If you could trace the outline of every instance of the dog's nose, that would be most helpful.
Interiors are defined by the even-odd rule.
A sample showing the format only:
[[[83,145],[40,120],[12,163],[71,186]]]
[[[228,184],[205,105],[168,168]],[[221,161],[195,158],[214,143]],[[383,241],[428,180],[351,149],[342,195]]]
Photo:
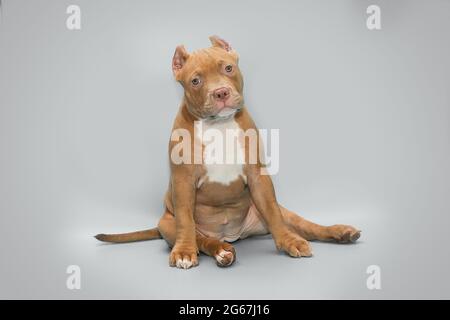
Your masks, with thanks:
[[[223,88],[219,88],[215,90],[214,89],[213,95],[215,100],[222,101],[226,100],[230,95],[230,91],[228,88],[222,87]]]

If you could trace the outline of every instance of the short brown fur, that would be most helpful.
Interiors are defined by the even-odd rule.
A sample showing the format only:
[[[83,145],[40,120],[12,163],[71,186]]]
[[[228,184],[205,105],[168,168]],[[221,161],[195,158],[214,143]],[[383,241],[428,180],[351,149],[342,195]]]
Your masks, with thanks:
[[[232,245],[224,240],[230,234],[236,234],[241,238],[255,235],[271,233],[277,248],[294,257],[313,255],[308,240],[335,241],[344,243],[357,241],[361,232],[352,226],[344,225],[322,226],[308,221],[278,204],[270,176],[262,174],[263,167],[258,159],[257,164],[245,163],[243,169],[246,179],[241,177],[226,185],[214,181],[210,181],[205,166],[201,164],[175,164],[171,161],[171,175],[168,190],[164,200],[166,209],[157,227],[149,230],[117,235],[97,235],[98,240],[112,242],[125,242],[164,238],[172,248],[169,259],[169,265],[184,268],[198,265],[197,255],[199,251],[214,257],[219,266],[230,266],[236,259],[236,254]],[[184,97],[172,129],[187,129],[194,138],[194,121],[216,116],[219,109],[215,106],[211,92],[218,86],[226,86],[230,92],[229,100],[238,111],[234,114],[234,120],[242,130],[257,129],[244,104],[243,97],[243,78],[238,66],[238,55],[227,42],[217,37],[211,37],[212,47],[197,51],[190,54],[181,46],[177,47],[172,66],[175,78],[184,87]],[[200,84],[195,86],[190,83],[194,77],[202,78]],[[177,142],[171,141],[169,145],[169,155]],[[224,67],[232,65],[232,72],[224,71]],[[192,145],[192,163],[194,160],[194,149]],[[248,225],[245,231],[241,231],[243,225]],[[245,156],[249,146],[245,143]]]

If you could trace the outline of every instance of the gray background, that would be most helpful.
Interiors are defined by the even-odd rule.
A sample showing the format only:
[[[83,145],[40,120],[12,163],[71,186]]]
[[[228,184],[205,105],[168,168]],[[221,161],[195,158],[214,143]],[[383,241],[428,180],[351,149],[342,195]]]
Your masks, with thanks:
[[[143,1],[34,1],[2,0],[0,55],[0,298],[274,298],[347,298],[450,298],[450,251],[448,247],[450,167],[450,0],[423,1],[255,1]],[[170,63],[175,46],[184,43],[189,50],[205,47],[211,34],[218,34],[230,41],[240,54],[246,85],[246,103],[260,128],[280,128],[280,173],[274,177],[278,198],[283,205],[325,225],[340,222],[354,224],[363,230],[361,241],[355,245],[313,243],[313,259],[293,259],[276,252],[271,237],[254,238],[236,243],[238,262],[229,269],[218,269],[210,257],[200,256],[200,266],[187,272],[168,267],[168,248],[163,240],[121,245],[104,245],[91,237],[98,232],[122,232],[156,225],[163,209],[162,201],[168,179],[167,142],[182,92],[171,76]],[[76,32],[65,29],[67,5],[79,4],[82,11],[82,29]],[[382,31],[370,31],[365,27],[368,4],[379,4],[382,11]],[[66,288],[66,266],[75,264],[82,268],[82,289],[71,291]],[[373,264],[381,266],[382,290],[366,289],[366,267]]]

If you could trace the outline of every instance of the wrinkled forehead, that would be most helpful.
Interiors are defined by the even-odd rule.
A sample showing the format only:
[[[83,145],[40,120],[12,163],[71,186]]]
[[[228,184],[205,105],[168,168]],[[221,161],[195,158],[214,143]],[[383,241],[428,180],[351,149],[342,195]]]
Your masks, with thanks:
[[[195,51],[191,53],[187,61],[183,71],[183,77],[189,77],[195,74],[207,75],[209,73],[217,73],[224,64],[236,63],[236,57],[232,55],[221,49],[212,47]]]

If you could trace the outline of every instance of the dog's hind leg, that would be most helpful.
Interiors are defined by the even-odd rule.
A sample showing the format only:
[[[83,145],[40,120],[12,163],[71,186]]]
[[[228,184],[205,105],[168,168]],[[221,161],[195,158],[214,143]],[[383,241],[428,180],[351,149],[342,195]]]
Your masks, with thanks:
[[[236,259],[236,253],[234,247],[229,243],[212,238],[204,236],[197,232],[197,244],[200,251],[210,256],[214,257],[218,266],[223,267],[227,267],[233,264]]]
[[[335,241],[341,243],[355,242],[360,236],[361,231],[349,225],[340,225],[340,224],[329,226],[324,226],[316,224],[307,220],[279,205],[284,221],[296,232],[302,237],[308,240],[331,241]]]
[[[201,234],[197,230],[196,239],[197,245],[200,251],[207,255],[214,257],[218,266],[225,267],[230,266],[236,259],[236,255],[234,247],[230,244],[213,238],[207,237]],[[171,248],[174,244],[176,239],[176,221],[174,216],[168,210],[159,221],[158,228],[163,238],[166,240]]]

